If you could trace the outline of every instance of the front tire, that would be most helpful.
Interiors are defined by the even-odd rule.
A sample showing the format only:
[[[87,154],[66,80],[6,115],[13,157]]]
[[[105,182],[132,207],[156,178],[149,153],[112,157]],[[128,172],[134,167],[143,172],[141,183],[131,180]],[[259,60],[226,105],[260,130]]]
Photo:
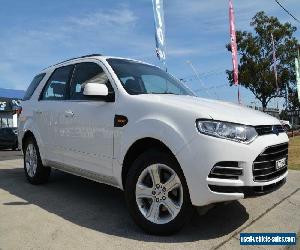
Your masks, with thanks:
[[[51,168],[43,166],[40,155],[38,147],[35,139],[31,137],[26,140],[24,148],[24,168],[26,177],[29,182],[34,185],[46,183],[48,180],[50,175],[51,169]]]
[[[140,155],[134,162],[130,169],[126,179],[125,194],[127,204],[131,216],[138,226],[148,233],[158,235],[169,235],[178,231],[183,227],[185,223],[189,221],[193,213],[193,208],[190,199],[187,185],[181,169],[178,163],[174,157],[166,153],[153,150],[149,150]]]

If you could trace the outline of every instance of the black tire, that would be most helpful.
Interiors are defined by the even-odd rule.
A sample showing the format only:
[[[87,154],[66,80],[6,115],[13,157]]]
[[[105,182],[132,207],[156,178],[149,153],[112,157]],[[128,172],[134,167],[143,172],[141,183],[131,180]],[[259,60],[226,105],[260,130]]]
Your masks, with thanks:
[[[188,189],[185,178],[181,169],[176,159],[172,156],[166,153],[155,150],[148,150],[140,155],[134,162],[130,168],[126,179],[125,190],[125,195],[127,206],[129,210],[130,214],[137,225],[146,232],[150,234],[159,235],[169,235],[179,231],[186,223],[190,221],[194,211],[194,209],[191,203]],[[138,205],[136,201],[136,184],[140,176],[144,169],[153,164],[157,164],[157,163],[166,165],[175,171],[181,182],[183,190],[183,202],[180,210],[176,217],[170,221],[164,224],[156,224],[145,218],[139,209]]]
[[[42,184],[47,182],[50,176],[51,168],[49,167],[43,166],[40,155],[38,146],[35,139],[36,138],[30,137],[26,139],[24,147],[24,168],[26,177],[29,182],[34,185]],[[36,170],[33,176],[30,176],[26,167],[26,152],[29,145],[30,145],[32,144],[36,151],[37,161],[37,165]]]

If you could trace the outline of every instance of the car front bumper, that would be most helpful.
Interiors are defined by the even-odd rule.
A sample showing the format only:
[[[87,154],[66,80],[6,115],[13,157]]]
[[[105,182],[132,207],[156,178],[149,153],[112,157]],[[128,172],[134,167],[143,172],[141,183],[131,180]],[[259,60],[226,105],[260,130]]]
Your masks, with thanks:
[[[254,179],[253,163],[261,153],[271,146],[283,144],[288,142],[288,138],[285,132],[278,135],[272,134],[257,137],[251,144],[244,144],[200,134],[198,134],[181,150],[176,155],[176,156],[183,170],[188,186],[192,203],[196,206],[203,206],[213,203],[241,199],[246,197],[262,195],[273,191],[281,187],[285,182],[288,172],[287,170],[278,176],[266,181],[258,181]],[[213,167],[219,162],[225,162],[230,161],[238,162],[238,167],[242,169],[243,174],[236,179],[229,179],[211,178],[209,175]]]

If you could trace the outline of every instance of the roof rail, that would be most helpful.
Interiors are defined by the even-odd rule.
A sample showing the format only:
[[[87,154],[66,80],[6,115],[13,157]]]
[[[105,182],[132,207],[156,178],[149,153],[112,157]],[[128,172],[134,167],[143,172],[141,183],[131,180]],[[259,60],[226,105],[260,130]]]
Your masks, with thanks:
[[[43,69],[44,70],[57,65],[70,61],[76,59],[84,58],[89,57],[98,56],[102,56],[102,54],[88,54],[90,55],[85,55],[78,57],[71,58],[58,63],[54,64]]]

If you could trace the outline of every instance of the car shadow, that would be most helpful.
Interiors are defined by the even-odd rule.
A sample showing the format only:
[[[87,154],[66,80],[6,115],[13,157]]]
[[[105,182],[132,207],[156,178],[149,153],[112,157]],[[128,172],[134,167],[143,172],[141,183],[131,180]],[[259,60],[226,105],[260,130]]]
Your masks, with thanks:
[[[126,208],[124,196],[122,191],[115,188],[65,173],[56,170],[52,171],[50,180],[46,185],[35,186],[28,183],[21,168],[14,169],[0,169],[0,188],[24,200],[23,202],[19,202],[3,203],[3,205],[14,206],[33,204],[43,209],[75,224],[107,234],[143,241],[152,242],[189,242],[201,240],[214,239],[229,234],[242,225],[248,220],[249,216],[244,206],[238,202],[234,202],[227,205],[213,207],[205,216],[200,216],[196,213],[191,221],[176,235],[165,237],[160,237],[148,235],[139,229],[134,223],[130,217]]]

